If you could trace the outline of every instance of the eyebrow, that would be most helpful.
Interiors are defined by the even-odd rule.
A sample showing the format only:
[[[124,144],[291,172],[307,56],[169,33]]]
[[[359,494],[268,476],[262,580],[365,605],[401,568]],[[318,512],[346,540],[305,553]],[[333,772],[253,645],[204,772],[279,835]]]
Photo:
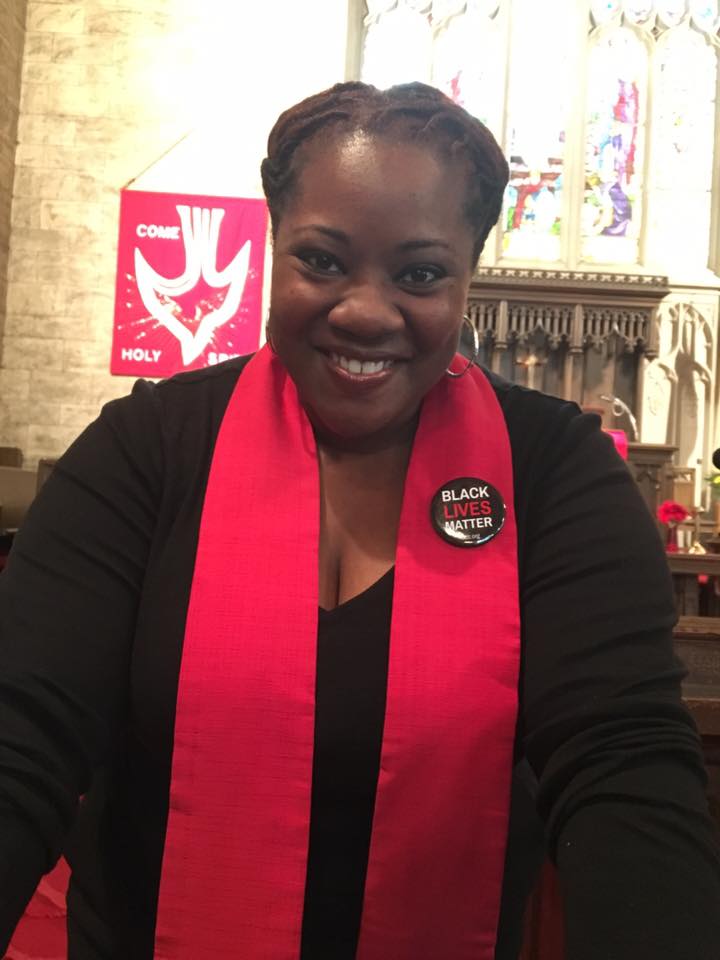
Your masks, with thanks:
[[[453,248],[444,240],[437,238],[419,238],[417,239],[409,240],[399,245],[398,250],[404,252],[410,252],[431,247],[438,247],[449,250]],[[350,238],[346,233],[341,230],[329,227],[319,224],[309,224],[302,227],[302,230],[313,230],[346,245],[350,244]]]
[[[298,232],[304,232],[308,230],[318,232],[330,238],[347,245],[350,243],[350,239],[348,235],[341,230],[318,224],[308,224],[302,226]]]
[[[439,238],[421,239],[411,240],[401,244],[398,249],[408,252],[429,247],[440,247],[448,250],[452,249],[451,245]]]

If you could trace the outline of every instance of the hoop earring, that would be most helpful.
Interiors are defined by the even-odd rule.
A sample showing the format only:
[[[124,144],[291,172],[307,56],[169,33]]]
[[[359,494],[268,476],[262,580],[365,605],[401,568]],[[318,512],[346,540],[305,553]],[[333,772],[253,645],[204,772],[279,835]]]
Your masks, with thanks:
[[[474,364],[478,357],[480,344],[478,331],[476,327],[472,322],[469,316],[466,313],[463,317],[463,323],[465,323],[471,328],[473,339],[473,350],[471,356],[467,359],[467,364],[461,372],[453,372],[448,368],[445,373],[452,378],[460,378],[464,376]]]
[[[270,330],[269,322],[266,322],[265,327],[265,338],[268,345],[273,355],[277,355],[277,351],[274,344]]]

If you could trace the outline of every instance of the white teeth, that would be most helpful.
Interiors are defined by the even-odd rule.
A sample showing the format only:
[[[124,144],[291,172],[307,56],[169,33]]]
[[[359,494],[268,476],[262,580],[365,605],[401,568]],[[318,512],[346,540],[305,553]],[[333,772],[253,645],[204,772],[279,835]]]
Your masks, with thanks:
[[[345,370],[353,374],[366,375],[375,374],[389,368],[393,362],[392,360],[373,361],[360,361],[356,359],[342,356],[335,353],[331,353],[331,359],[333,363]]]

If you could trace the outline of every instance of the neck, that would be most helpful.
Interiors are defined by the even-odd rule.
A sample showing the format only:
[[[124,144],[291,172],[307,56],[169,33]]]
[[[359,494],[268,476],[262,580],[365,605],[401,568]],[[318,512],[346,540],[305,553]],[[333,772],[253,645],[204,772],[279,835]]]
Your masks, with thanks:
[[[407,458],[412,447],[419,420],[419,410],[412,419],[400,427],[395,427],[391,430],[377,432],[367,436],[355,437],[345,437],[329,432],[310,417],[318,450],[328,456],[339,459],[363,459],[376,457],[382,460],[387,457],[391,460],[398,456]]]
[[[329,444],[317,437],[318,456],[322,468],[351,470],[355,467],[362,471],[368,483],[381,485],[391,478],[405,475],[412,448],[414,431],[412,435],[385,445],[345,445]]]

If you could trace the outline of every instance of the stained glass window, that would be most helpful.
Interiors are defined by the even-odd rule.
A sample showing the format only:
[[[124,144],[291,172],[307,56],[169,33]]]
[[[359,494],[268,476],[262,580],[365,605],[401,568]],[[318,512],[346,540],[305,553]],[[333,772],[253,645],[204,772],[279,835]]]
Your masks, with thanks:
[[[648,56],[646,45],[632,29],[620,27],[603,34],[591,49],[588,62],[588,102],[585,159],[585,184],[581,223],[583,259],[605,262],[632,263],[637,260],[642,208],[642,175],[644,156],[644,117],[647,94]]]
[[[369,18],[374,18],[382,14],[387,12],[396,6],[397,0],[366,0],[366,4]]]
[[[632,23],[639,24],[645,24],[654,15],[654,5],[652,0],[626,0],[623,4],[623,11],[628,20]]]
[[[511,44],[514,59],[527,67],[511,72],[508,94],[507,129],[505,141],[511,172],[503,219],[503,255],[509,258],[552,260],[560,259],[561,244],[565,145],[571,83],[566,52],[572,39],[563,28],[568,23],[566,18],[550,18],[538,0],[515,0],[513,7],[513,25]],[[537,69],[538,57],[542,57],[542,67]]]
[[[419,12],[411,0],[401,0],[392,9],[371,21],[367,29],[363,55],[363,77],[381,88],[412,80],[430,81],[432,57],[432,30],[427,13]]]
[[[438,31],[435,43],[432,83],[488,126],[499,140],[502,135],[502,106],[505,84],[505,55],[502,32],[498,22],[479,13],[469,13],[461,17],[456,16]]]
[[[683,20],[687,12],[687,4],[686,0],[663,0],[663,2],[658,2],[656,5],[658,9],[658,15],[663,24],[670,27],[677,25]]]
[[[702,265],[706,259],[710,224],[714,139],[715,100],[717,80],[717,55],[705,37],[696,31],[678,28],[669,31],[658,43],[655,74],[652,157],[650,180],[650,214],[647,226],[647,256],[652,261],[661,261],[669,250],[676,265]]]
[[[717,119],[718,52],[720,48],[720,0],[367,0],[362,78],[381,86],[418,78],[433,83],[489,126],[510,160],[511,178],[495,244],[483,254],[486,264],[501,261],[560,262],[570,267],[595,263],[644,266],[670,272],[678,265],[707,266]]]
[[[495,20],[501,0],[404,0],[377,0],[368,10],[366,21],[366,37],[361,72],[362,78],[381,87],[412,80],[430,81],[493,128],[500,126],[505,67],[505,50],[504,37]]]
[[[434,0],[430,3],[419,0],[400,0],[381,14],[368,12],[366,19],[366,38],[361,71],[362,79],[381,87],[412,80],[431,82],[487,125],[500,141],[502,135],[506,64],[506,33],[497,16],[503,0]]]
[[[591,0],[590,8],[593,19],[596,24],[602,24],[612,20],[621,8],[621,0]]]
[[[431,10],[432,18],[432,22],[439,25],[445,20],[455,16],[463,11],[465,4],[465,0],[433,0]]]
[[[497,13],[500,6],[500,0],[468,0],[466,7],[468,13],[475,13],[488,18],[493,18]]]
[[[718,19],[719,13],[717,0],[695,0],[690,4],[690,8],[693,21],[700,30],[710,33],[719,28]]]

